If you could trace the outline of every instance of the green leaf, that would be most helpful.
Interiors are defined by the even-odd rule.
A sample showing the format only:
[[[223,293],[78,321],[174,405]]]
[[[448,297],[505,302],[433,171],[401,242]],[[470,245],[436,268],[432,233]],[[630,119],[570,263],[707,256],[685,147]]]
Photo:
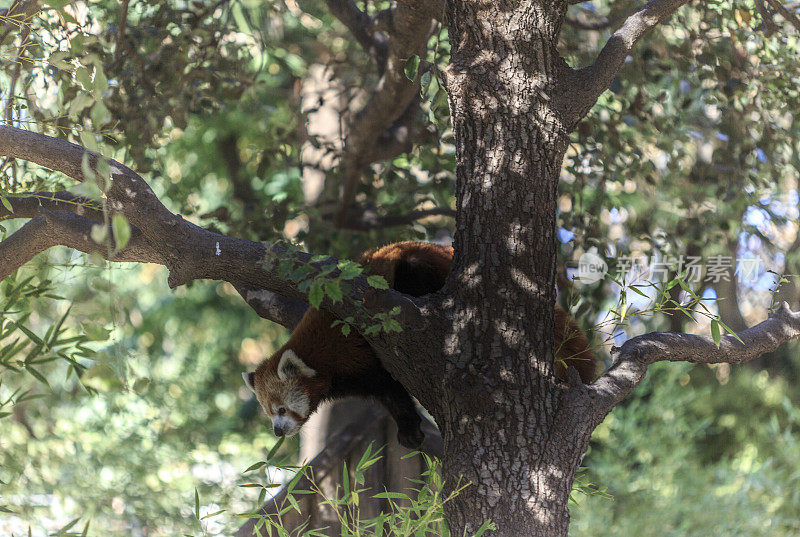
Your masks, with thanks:
[[[93,86],[90,75],[88,69],[84,67],[79,67],[75,72],[75,76],[77,81],[82,85],[84,90],[90,90]]]
[[[402,327],[399,322],[393,319],[387,319],[384,323],[384,330],[388,332],[402,332]]]
[[[342,280],[350,280],[358,276],[363,272],[363,268],[357,264],[351,261],[340,262],[338,267],[341,271],[339,277]]]
[[[81,378],[81,383],[86,386],[94,389],[98,391],[104,392],[121,387],[121,383],[116,374],[110,366],[106,364],[98,364],[91,367],[85,372]]]
[[[0,203],[11,213],[15,212],[14,211],[12,206],[8,200],[5,196],[0,195]]]
[[[199,494],[197,488],[195,488],[195,515],[196,519],[200,520],[200,505]]]
[[[119,213],[115,213],[112,218],[112,228],[117,250],[123,250],[129,241],[131,234],[130,226],[125,216]]]
[[[258,469],[266,465],[268,463],[265,461],[260,461],[256,463],[255,463],[246,469],[243,473],[247,473]]]
[[[71,70],[73,66],[65,61],[68,57],[68,53],[65,51],[57,51],[50,55],[48,59],[48,63],[59,69],[66,70]]]
[[[267,461],[272,460],[277,452],[283,444],[285,440],[286,437],[280,437],[276,443],[271,449],[267,455]]]
[[[92,175],[87,177],[89,180],[73,186],[68,189],[68,191],[76,195],[88,198],[95,199],[102,197],[102,192],[95,182],[90,179],[94,179],[94,174],[89,167],[83,172],[85,173],[90,172]]]
[[[733,330],[723,322],[720,319],[719,323],[725,331],[737,339],[740,343],[744,344],[744,343],[735,331]]]
[[[343,296],[338,280],[331,280],[326,282],[324,286],[325,292],[334,302],[338,302],[342,300]]]
[[[388,284],[383,276],[374,275],[367,278],[367,283],[372,287],[378,289],[384,289],[384,290],[389,288]]]
[[[372,497],[378,499],[395,499],[410,500],[409,496],[405,494],[396,492],[388,492],[388,491],[373,495]]]
[[[31,375],[44,384],[49,387],[50,387],[49,383],[45,377],[42,374],[32,367],[28,366],[26,366],[26,371],[28,371]]]
[[[633,291],[637,294],[643,297],[648,298],[647,295],[637,288],[637,286],[632,285],[627,288]]]
[[[407,59],[404,69],[406,77],[412,81],[416,80],[418,72],[420,62],[420,58],[418,55],[414,55]]]
[[[88,338],[92,341],[107,341],[111,332],[98,322],[88,320],[81,323],[81,327]]]
[[[99,149],[97,141],[93,133],[85,130],[81,130],[79,134],[80,140],[83,146],[91,151],[95,152]],[[92,179],[96,176],[93,172],[87,173],[87,169],[83,169],[84,175],[88,179],[86,180]]]
[[[87,92],[79,92],[72,100],[69,105],[69,114],[77,118],[78,115],[85,109],[92,106],[97,102],[91,94]]]
[[[475,537],[481,537],[486,531],[491,530],[496,530],[496,525],[490,521],[486,521],[480,526],[475,535]]]
[[[313,281],[311,284],[308,295],[310,305],[314,308],[318,310],[324,297],[324,293],[322,283],[318,281]]]
[[[102,64],[95,64],[95,73],[93,87],[96,92],[101,93],[108,89],[108,84],[107,79],[104,73],[102,68]]]
[[[213,513],[208,514],[202,517],[201,520],[204,520],[212,517],[217,516],[226,511],[226,510],[223,509]]]
[[[133,387],[134,392],[140,395],[144,394],[147,390],[151,381],[149,378],[143,377],[144,378],[139,378],[134,382]]]
[[[719,321],[715,320],[711,320],[711,329],[712,337],[715,343],[718,348],[720,347],[721,340],[720,325]]]

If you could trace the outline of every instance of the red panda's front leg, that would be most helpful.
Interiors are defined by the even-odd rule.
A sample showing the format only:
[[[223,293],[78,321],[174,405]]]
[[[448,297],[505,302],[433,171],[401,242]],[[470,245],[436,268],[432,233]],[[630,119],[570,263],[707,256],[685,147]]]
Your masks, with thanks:
[[[409,449],[418,449],[425,437],[421,429],[422,421],[418,413],[414,402],[410,395],[400,383],[394,379],[387,373],[388,379],[387,390],[382,394],[378,398],[391,414],[398,427],[398,440],[400,444]]]
[[[404,446],[410,449],[417,449],[424,440],[424,434],[421,429],[422,421],[417,411],[414,401],[405,388],[380,366],[376,365],[365,370],[356,375],[346,376],[336,376],[332,378],[330,391],[326,394],[325,399],[334,399],[351,396],[368,397],[374,397],[388,410],[398,427],[398,441]]]

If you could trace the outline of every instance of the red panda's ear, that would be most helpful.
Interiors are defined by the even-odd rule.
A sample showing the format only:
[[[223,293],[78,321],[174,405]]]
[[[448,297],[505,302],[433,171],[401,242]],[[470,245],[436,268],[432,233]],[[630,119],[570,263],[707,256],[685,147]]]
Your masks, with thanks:
[[[241,374],[247,387],[254,393],[255,393],[254,384],[254,373],[248,373],[246,372]]]
[[[297,354],[292,349],[287,349],[281,357],[278,365],[277,372],[279,379],[284,381],[295,375],[299,375],[309,377],[315,376],[316,372],[315,370],[307,366]]]

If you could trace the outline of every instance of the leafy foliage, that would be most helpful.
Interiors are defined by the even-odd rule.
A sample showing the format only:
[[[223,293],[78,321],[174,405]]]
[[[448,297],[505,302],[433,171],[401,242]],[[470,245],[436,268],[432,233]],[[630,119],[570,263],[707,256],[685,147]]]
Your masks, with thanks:
[[[257,420],[258,406],[241,386],[239,372],[279,347],[287,333],[257,320],[228,285],[200,283],[167,294],[164,271],[150,266],[129,268],[54,249],[0,285],[0,479],[2,483],[0,533],[31,534],[145,535],[220,534],[240,524],[234,514],[252,510],[269,492],[238,472],[253,462],[294,455],[295,445],[281,445]],[[376,244],[401,239],[449,239],[449,221],[432,217],[399,228],[335,229],[330,223],[338,195],[342,133],[321,133],[311,127],[332,110],[337,125],[349,121],[378,75],[373,63],[320,0],[299,3],[267,0],[91,2],[44,1],[28,35],[0,42],[0,104],[14,123],[62,136],[125,162],[144,174],[161,200],[199,225],[256,240],[282,241],[347,259]],[[646,329],[682,329],[719,336],[736,328],[730,318],[737,311],[747,323],[765,317],[777,276],[800,273],[800,242],[797,238],[799,59],[797,34],[765,34],[755,3],[724,1],[686,6],[636,48],[622,73],[574,135],[562,176],[558,206],[562,262],[571,269],[591,246],[608,259],[639,255],[658,260],[683,256],[756,255],[764,267],[753,285],[690,280],[676,268],[648,283],[607,279],[563,293],[584,327],[593,327],[599,353]],[[656,367],[644,385],[598,429],[578,487],[591,495],[575,496],[573,535],[595,535],[599,527],[617,535],[797,535],[798,501],[798,360],[795,346],[752,369]],[[431,35],[426,56],[410,60],[406,74],[422,83],[414,149],[365,170],[356,203],[376,218],[453,204],[455,153],[441,74],[449,59],[448,33],[440,26]],[[107,174],[79,187],[37,166],[2,161],[0,165],[0,206],[14,193],[70,188],[75,194],[101,195]],[[293,265],[290,257],[278,261],[303,285],[312,304],[347,299],[348,283],[362,272],[355,264],[310,269]],[[573,66],[587,65],[614,26],[595,32],[566,26],[559,48]],[[432,470],[412,500],[430,528],[440,531],[441,484]],[[600,0],[572,6],[568,15],[588,21],[615,20],[639,4]],[[378,522],[357,520],[358,478],[342,496],[328,498],[355,534],[367,532]],[[392,311],[374,318],[338,320],[342,330],[395,330]],[[112,218],[114,249],[123,247],[131,232],[126,221]],[[410,513],[399,508],[383,515],[393,527],[409,529]],[[309,170],[318,165],[323,180],[313,196]],[[370,13],[388,7],[388,2],[362,2]],[[313,150],[324,156],[311,167],[304,155]],[[784,288],[797,288],[797,278],[785,277]],[[0,232],[18,228],[12,219]]]
[[[303,515],[298,499],[302,495],[314,495],[319,497],[320,504],[331,507],[341,525],[341,535],[348,537],[363,537],[375,535],[400,536],[437,536],[450,537],[450,532],[445,524],[443,507],[470,484],[460,484],[451,492],[445,495],[443,482],[437,469],[439,462],[418,451],[408,454],[404,458],[419,456],[423,458],[426,468],[420,479],[410,479],[420,488],[413,488],[405,492],[389,491],[375,493],[365,481],[366,470],[381,459],[380,449],[374,451],[371,444],[355,466],[349,470],[344,463],[342,471],[342,488],[337,487],[334,495],[324,490],[315,480],[307,465],[302,467],[288,466],[272,460],[273,452],[266,459],[250,467],[248,471],[272,464],[276,468],[293,472],[294,476],[285,486],[287,492],[277,503],[275,513],[251,513],[247,515],[256,519],[255,530],[257,535],[299,536],[308,537],[326,535],[324,527],[309,527],[307,522],[291,532],[284,528],[283,518],[293,510]],[[360,510],[360,499],[365,495],[386,500],[390,508],[372,518],[363,517]],[[261,488],[260,498],[266,497],[267,491],[279,485],[272,483],[262,485],[253,483],[242,486]],[[490,521],[486,521],[473,536],[478,537],[495,527]],[[300,483],[306,483],[309,488],[300,488]]]

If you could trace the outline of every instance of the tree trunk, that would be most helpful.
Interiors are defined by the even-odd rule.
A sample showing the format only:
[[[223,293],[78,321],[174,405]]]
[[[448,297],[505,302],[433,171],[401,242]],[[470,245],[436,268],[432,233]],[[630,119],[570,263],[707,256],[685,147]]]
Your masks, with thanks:
[[[555,90],[555,74],[561,66],[555,47],[561,13],[529,1],[506,9],[488,2],[448,2],[452,56],[446,81],[457,148],[457,194],[460,201],[455,234],[455,259],[447,288],[449,298],[444,316],[453,322],[443,344],[446,357],[445,388],[437,419],[443,434],[445,449],[443,472],[449,487],[471,482],[445,509],[453,535],[473,534],[486,519],[496,522],[499,536],[566,536],[569,519],[567,504],[575,473],[588,441],[578,414],[563,404],[569,400],[553,375],[553,307],[555,299],[555,226],[557,182],[568,141],[567,129],[549,97]]]

